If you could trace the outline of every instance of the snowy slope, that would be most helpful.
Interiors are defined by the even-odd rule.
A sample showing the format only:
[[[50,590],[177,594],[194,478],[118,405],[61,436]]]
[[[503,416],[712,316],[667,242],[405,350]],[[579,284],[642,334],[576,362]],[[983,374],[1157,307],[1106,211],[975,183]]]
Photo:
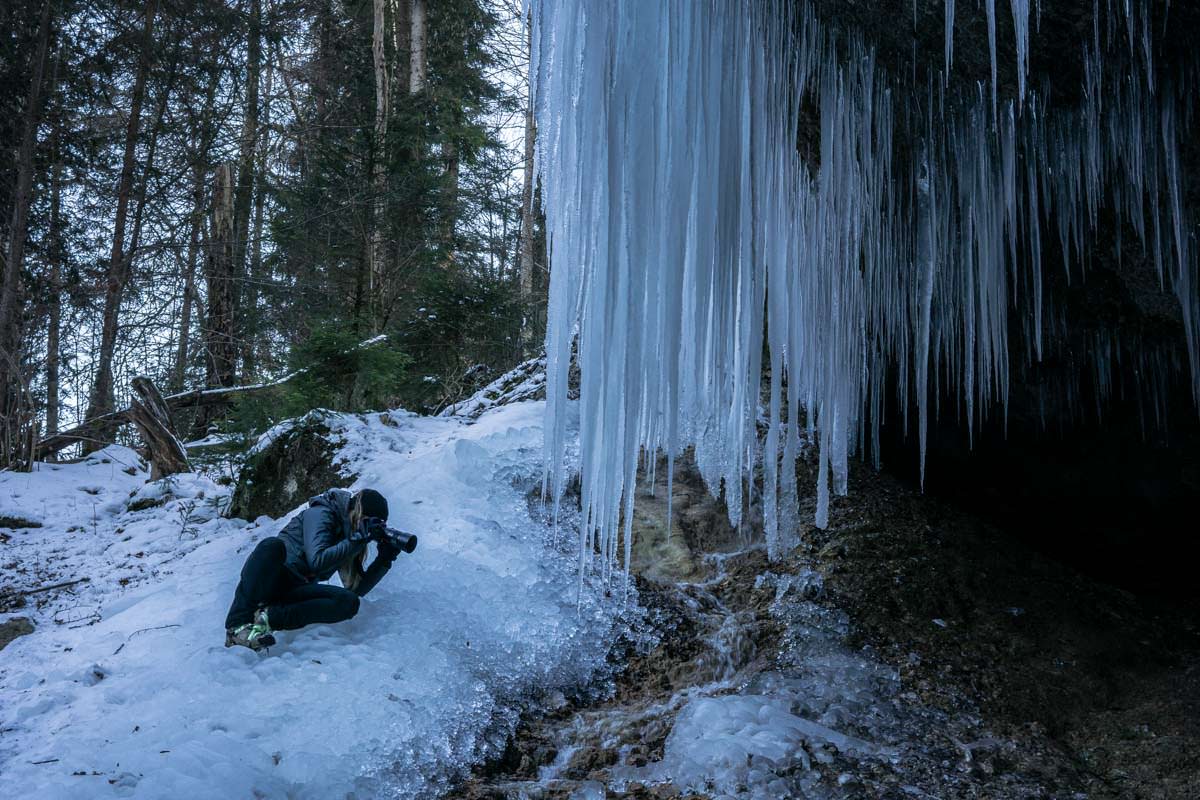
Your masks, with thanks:
[[[85,541],[63,549],[59,573],[94,577],[58,605],[95,605],[98,623],[54,624],[55,606],[38,611],[40,629],[0,650],[0,771],[6,791],[38,791],[38,798],[145,797],[430,797],[490,747],[501,746],[521,702],[587,683],[602,670],[619,611],[590,588],[579,603],[573,551],[530,513],[525,493],[540,480],[543,403],[527,402],[489,410],[475,423],[401,413],[337,418],[344,454],[362,478],[390,498],[392,523],[420,535],[418,551],[399,560],[353,621],[284,633],[268,656],[223,647],[223,619],[242,562],[253,544],[283,524],[263,518],[253,524],[203,514],[182,530],[180,505],[219,505],[220,488],[197,477],[176,482],[177,498],[158,508],[129,513],[125,501],[146,479],[131,451],[106,451],[91,463],[0,477],[0,509],[28,509],[45,527],[16,531],[0,551],[26,562],[49,555],[60,541]],[[113,576],[117,568],[134,573],[124,586]],[[92,499],[101,502],[92,526]]]

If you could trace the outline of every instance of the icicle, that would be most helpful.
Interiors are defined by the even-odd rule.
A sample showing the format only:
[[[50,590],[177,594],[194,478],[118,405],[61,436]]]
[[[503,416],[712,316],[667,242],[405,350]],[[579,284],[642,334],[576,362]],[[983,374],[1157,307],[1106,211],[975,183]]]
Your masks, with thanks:
[[[1030,0],[1011,0],[1011,4],[1016,41],[1017,67],[1019,86],[1019,108],[1023,111],[1029,65],[1029,36]],[[994,41],[993,43],[993,84],[996,79]],[[994,20],[989,22],[991,32],[994,27]]]
[[[920,479],[923,490],[924,484],[927,443],[929,389],[928,384],[930,353],[931,319],[937,257],[935,242],[934,220],[936,216],[936,202],[933,191],[934,182],[927,148],[923,147],[917,189],[917,267],[923,274],[921,289],[919,338],[916,361],[917,367],[917,397],[919,412]]]
[[[989,46],[991,70],[991,88],[993,119],[997,119],[998,111],[998,78],[997,55],[997,41],[995,0],[985,0],[987,19]]]
[[[628,570],[639,452],[649,465],[665,449],[671,483],[676,457],[691,446],[708,489],[725,494],[732,523],[740,522],[757,459],[763,458],[762,502],[769,554],[776,558],[793,545],[798,492],[793,465],[810,444],[818,450],[817,525],[828,525],[831,497],[847,490],[849,457],[867,442],[877,449],[888,377],[893,376],[903,407],[894,424],[904,425],[914,395],[923,475],[931,414],[937,420],[942,395],[953,397],[969,433],[1007,402],[1011,380],[1062,340],[1068,321],[1043,293],[1042,256],[1056,236],[1069,277],[1085,262],[1104,208],[1137,235],[1182,306],[1194,390],[1200,404],[1200,307],[1194,210],[1188,209],[1179,151],[1194,119],[1192,84],[1154,83],[1145,7],[1106,3],[1108,45],[1100,31],[1102,8],[1097,0],[1079,109],[1049,109],[1043,87],[1028,87],[1030,0],[1012,0],[1020,96],[999,104],[995,0],[986,0],[992,84],[960,99],[931,79],[925,103],[892,100],[896,86],[857,36],[836,40],[818,24],[809,5],[770,0],[608,0],[531,0],[537,151],[552,264],[547,335],[547,410],[544,491],[557,502],[565,485],[567,450],[577,417],[583,512],[579,542],[580,580],[614,578],[622,561]],[[1132,344],[1099,340],[1072,380],[1037,395],[1040,405],[1077,400],[1081,375],[1105,392],[1121,391],[1110,360]],[[818,157],[806,162],[795,146],[802,102],[817,113]],[[1161,413],[1166,366],[1148,360],[1147,415]],[[574,348],[583,375],[578,411],[567,407],[567,375]],[[1131,74],[1117,79],[1103,67],[1128,38]],[[955,1],[946,0],[945,70],[952,68]],[[759,412],[764,336],[769,346],[769,407]],[[1010,316],[1030,343],[1023,354],[1010,354]],[[917,163],[892,163],[919,143]],[[1128,37],[1113,33],[1123,10]]]
[[[953,60],[954,34],[955,0],[945,0],[945,73],[947,80],[950,74]]]

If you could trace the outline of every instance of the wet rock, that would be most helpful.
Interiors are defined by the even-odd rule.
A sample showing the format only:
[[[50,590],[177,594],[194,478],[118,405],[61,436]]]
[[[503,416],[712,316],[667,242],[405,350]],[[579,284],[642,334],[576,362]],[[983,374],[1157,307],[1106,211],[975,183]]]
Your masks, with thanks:
[[[617,755],[613,750],[592,746],[582,748],[573,755],[565,773],[566,777],[582,777],[586,776],[588,780],[596,780],[590,776],[599,769],[611,766],[617,762]]]
[[[262,515],[280,517],[315,495],[335,486],[346,486],[357,477],[336,460],[337,442],[328,425],[326,414],[318,411],[296,420],[249,456],[239,478],[230,509],[230,516],[252,520]]]
[[[22,616],[17,616],[0,623],[0,650],[7,646],[13,640],[21,636],[30,634],[34,632],[35,627],[29,618]]]
[[[697,581],[709,576],[713,569],[703,561],[704,554],[737,551],[746,545],[746,538],[729,523],[724,502],[710,496],[690,451],[676,458],[672,482],[668,486],[668,469],[666,457],[659,457],[651,491],[642,483],[635,503],[633,525],[634,537],[632,570],[646,578],[660,582]],[[668,526],[668,498],[673,518]]]
[[[616,656],[625,667],[608,699],[570,702],[546,715],[531,715],[519,726],[513,745],[527,757],[548,742],[573,755],[549,781],[520,762],[514,773],[489,779],[515,797],[569,799],[582,780],[604,784],[609,798],[679,797],[681,793],[661,767],[673,758],[669,739],[691,699],[780,697],[780,686],[794,698],[789,706],[763,706],[794,715],[808,734],[792,748],[793,765],[758,769],[769,777],[761,796],[853,798],[953,797],[1022,800],[1034,797],[1200,797],[1200,635],[1177,615],[1095,582],[1012,542],[976,519],[912,493],[890,478],[864,469],[854,471],[850,498],[835,500],[828,530],[801,530],[799,548],[779,562],[769,562],[762,547],[745,549],[716,502],[702,516],[686,476],[674,498],[675,521],[691,518],[695,524],[673,526],[671,552],[665,546],[665,482],[635,524],[651,540],[634,562],[669,556],[654,578],[634,576],[653,640],[645,649],[630,647]],[[811,518],[815,497],[803,497],[800,519]]]

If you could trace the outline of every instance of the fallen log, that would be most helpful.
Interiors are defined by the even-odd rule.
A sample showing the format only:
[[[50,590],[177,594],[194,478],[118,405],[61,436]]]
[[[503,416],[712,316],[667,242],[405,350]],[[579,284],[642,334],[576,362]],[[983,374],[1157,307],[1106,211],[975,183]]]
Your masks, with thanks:
[[[33,459],[37,460],[79,442],[93,440],[101,432],[112,426],[123,424],[129,422],[128,409],[112,412],[89,420],[75,427],[39,441],[34,446]]]
[[[189,390],[164,397],[159,396],[168,413],[186,409],[231,404],[235,399],[276,388],[307,372],[308,367],[296,370],[272,382],[244,386]],[[44,459],[47,455],[58,452],[75,443],[93,440],[102,432],[119,425],[133,422],[133,406],[86,421],[75,427],[39,441],[33,447],[32,460]],[[345,352],[351,352],[376,345],[386,340],[386,334],[370,338]],[[149,379],[139,379],[151,384]],[[135,378],[134,389],[137,393],[137,387]]]
[[[162,395],[150,379],[145,377],[135,377],[132,382],[135,397],[128,412],[129,418],[136,426],[146,446],[151,464],[151,480],[157,480],[168,475],[191,471],[185,448],[176,436],[170,412]]]
[[[34,447],[34,459],[43,459],[49,454],[58,452],[78,442],[92,440],[101,432],[119,425],[138,422],[134,416],[137,399],[131,407],[89,420],[77,426],[40,441]],[[169,419],[171,413],[186,409],[231,404],[238,396],[246,396],[273,388],[294,377],[296,372],[274,383],[204,390],[193,390],[164,397],[154,388]],[[137,388],[135,379],[135,393]]]
[[[0,595],[0,603],[16,597],[40,593],[68,587],[81,583],[90,582],[91,577],[82,577],[82,578],[31,589],[11,591]]]

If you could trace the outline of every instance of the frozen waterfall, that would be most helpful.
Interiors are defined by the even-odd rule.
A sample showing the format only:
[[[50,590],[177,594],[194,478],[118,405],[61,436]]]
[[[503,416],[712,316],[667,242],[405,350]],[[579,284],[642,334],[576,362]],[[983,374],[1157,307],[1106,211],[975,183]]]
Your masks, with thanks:
[[[1012,0],[1020,87],[1013,98],[996,88],[996,0],[986,0],[993,84],[958,91],[941,71],[916,90],[887,74],[862,38],[826,29],[803,0],[605,0],[532,0],[538,153],[552,264],[548,334],[547,490],[557,498],[563,487],[567,377],[573,347],[581,365],[581,460],[584,520],[580,544],[581,570],[596,559],[607,574],[628,557],[638,455],[664,450],[669,460],[691,445],[710,490],[724,490],[732,522],[739,522],[753,469],[761,460],[767,541],[772,557],[790,549],[797,494],[794,465],[805,426],[819,447],[817,525],[827,524],[830,494],[846,494],[849,455],[876,448],[886,392],[895,391],[917,421],[923,463],[928,418],[947,389],[961,398],[956,412],[969,430],[1007,399],[1015,369],[1044,357],[1046,333],[1067,323],[1043,291],[1043,256],[1052,247],[1073,274],[1086,266],[1102,208],[1136,231],[1144,249],[1182,305],[1194,393],[1199,386],[1196,219],[1182,198],[1179,145],[1194,121],[1195,73],[1155,83],[1151,29],[1142,2],[1097,4],[1095,40],[1086,45],[1086,83],[1079,106],[1056,107],[1027,70],[1038,18],[1028,0]],[[1114,358],[1141,358],[1149,375],[1166,368],[1160,355],[1140,352],[1136,341],[1097,340],[1089,359],[1102,383]],[[945,71],[952,68],[954,2],[946,0]],[[1010,319],[1020,319],[1023,348],[1010,347]],[[810,149],[797,144],[807,129],[818,138]]]

